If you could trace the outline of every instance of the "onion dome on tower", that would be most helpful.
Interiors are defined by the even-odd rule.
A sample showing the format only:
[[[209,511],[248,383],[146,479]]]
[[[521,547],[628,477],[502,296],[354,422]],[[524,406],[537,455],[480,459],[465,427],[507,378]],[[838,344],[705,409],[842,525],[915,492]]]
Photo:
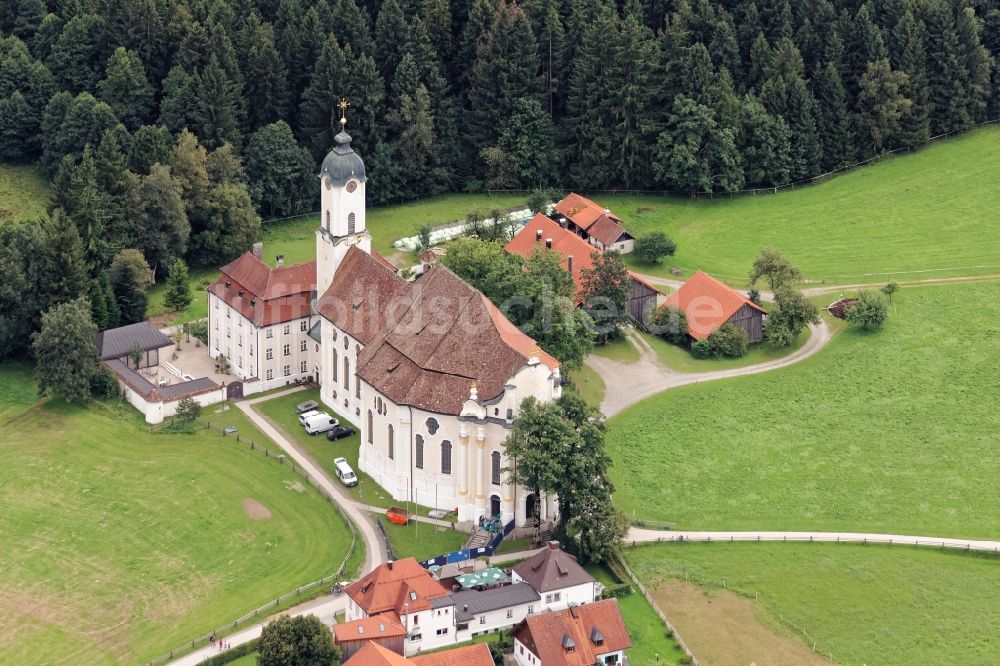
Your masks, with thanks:
[[[353,150],[351,146],[352,137],[346,133],[346,108],[348,103],[342,100],[340,104],[342,115],[340,121],[342,130],[334,138],[335,145],[323,161],[319,176],[328,178],[330,187],[344,186],[351,180],[366,181],[364,161]]]

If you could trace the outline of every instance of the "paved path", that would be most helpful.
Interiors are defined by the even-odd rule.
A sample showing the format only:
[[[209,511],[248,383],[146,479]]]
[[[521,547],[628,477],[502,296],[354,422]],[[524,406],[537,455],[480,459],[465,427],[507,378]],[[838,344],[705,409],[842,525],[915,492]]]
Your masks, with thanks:
[[[336,614],[344,611],[346,604],[346,597],[342,595],[337,597],[324,596],[304,603],[285,612],[288,616],[296,616],[313,614],[318,616],[323,623],[329,625],[334,623]],[[220,652],[217,646],[207,646],[169,663],[173,666],[195,666]],[[230,635],[222,639],[234,647],[259,637],[265,623],[258,623],[236,633]]]
[[[657,354],[640,335],[632,331],[628,335],[640,353],[640,360],[627,364],[591,354],[586,360],[587,365],[594,369],[609,388],[601,405],[602,412],[609,418],[644,399],[663,391],[685,385],[755,374],[770,371],[796,363],[815,354],[828,344],[833,335],[827,323],[824,321],[817,325],[809,325],[810,337],[803,346],[785,357],[740,368],[694,373],[683,373],[668,368],[661,363]]]
[[[628,541],[632,543],[667,542],[674,541],[725,542],[749,541],[776,542],[799,541],[864,543],[875,543],[975,550],[980,551],[1000,552],[1000,541],[990,540],[971,540],[942,537],[887,534],[836,532],[724,531],[678,531],[654,530],[634,527],[629,530]]]
[[[373,524],[362,512],[363,506],[358,504],[341,489],[340,485],[334,482],[323,469],[314,464],[297,446],[280,432],[266,419],[253,408],[254,404],[304,390],[304,386],[291,389],[236,403],[237,407],[268,437],[278,445],[336,502],[343,512],[354,524],[366,551],[366,557],[362,571],[367,572],[375,568],[385,561],[385,548]],[[317,614],[325,624],[332,624],[336,613],[344,610],[345,598],[325,596],[297,606],[285,612],[290,615]],[[238,646],[259,636],[264,626],[262,621],[223,639],[233,646]],[[219,652],[218,648],[206,647],[170,663],[174,666],[192,666]]]

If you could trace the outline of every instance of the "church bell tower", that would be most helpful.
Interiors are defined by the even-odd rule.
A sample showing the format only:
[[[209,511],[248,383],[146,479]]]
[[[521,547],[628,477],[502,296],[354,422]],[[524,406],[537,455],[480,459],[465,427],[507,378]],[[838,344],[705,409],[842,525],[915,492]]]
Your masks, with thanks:
[[[341,111],[341,130],[334,139],[335,145],[323,162],[319,176],[321,187],[321,221],[316,233],[317,293],[320,298],[326,291],[349,248],[354,244],[367,253],[371,252],[371,236],[366,227],[365,216],[365,190],[366,178],[364,161],[351,149],[351,136],[346,133],[346,111],[349,105],[346,100],[341,100],[339,107]]]

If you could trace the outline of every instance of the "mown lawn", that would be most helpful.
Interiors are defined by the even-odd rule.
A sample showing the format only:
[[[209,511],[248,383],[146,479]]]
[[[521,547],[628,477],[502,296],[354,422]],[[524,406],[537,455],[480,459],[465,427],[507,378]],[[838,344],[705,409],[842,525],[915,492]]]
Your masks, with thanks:
[[[660,663],[669,665],[679,663],[684,654],[672,637],[667,635],[667,629],[654,610],[638,590],[634,590],[632,594],[618,599],[619,607],[633,643],[632,647],[626,653],[630,663],[636,666],[655,666]],[[609,586],[620,582],[606,567],[599,565],[587,565],[587,570],[598,581]]]
[[[203,319],[208,316],[207,294],[206,287],[217,279],[220,272],[216,269],[196,269],[189,270],[192,301],[183,311],[170,311],[164,302],[167,289],[166,277],[162,279],[148,291],[148,298],[147,317],[154,317],[170,314],[169,324],[178,324]]]
[[[405,527],[392,523],[383,515],[378,515],[377,520],[381,522],[385,528],[395,556],[398,559],[413,557],[420,561],[462,549],[469,535],[450,528],[445,528],[430,524],[411,520]]]
[[[152,434],[133,408],[116,403],[74,407],[57,402],[36,402],[36,388],[26,367],[0,365],[0,467],[5,471],[0,490],[0,531],[4,543],[0,560],[0,606],[5,617],[0,630],[0,663],[34,663],[42,653],[47,660],[69,663],[137,663],[149,660],[298,586],[333,572],[350,546],[348,527],[337,511],[287,468],[207,429],[188,435]],[[240,428],[242,434],[266,440],[232,409],[225,416]]]
[[[404,237],[414,236],[422,225],[434,226],[464,219],[469,212],[478,211],[487,214],[496,209],[504,209],[525,205],[525,195],[494,194],[467,195],[463,194],[448,194],[420,200],[412,203],[382,207],[368,206],[366,213],[366,223],[373,237],[373,250],[387,257],[396,251],[393,242]],[[320,220],[319,214],[305,218],[281,222],[266,223],[264,227],[264,259],[273,265],[276,255],[284,254],[286,263],[294,263],[315,258],[315,232]]]
[[[677,242],[677,254],[656,266],[628,257],[631,269],[670,278],[670,268],[699,269],[735,281],[744,281],[754,258],[763,247],[773,246],[787,255],[809,278],[839,283],[886,280],[885,276],[861,277],[869,273],[990,265],[994,268],[958,270],[940,275],[1000,272],[1000,175],[1000,127],[992,126],[863,168],[813,186],[774,195],[696,200],[655,196],[595,195],[591,197],[620,216],[628,229],[639,235],[662,229]],[[929,275],[905,275],[898,278],[934,277]]]
[[[1000,557],[923,548],[807,543],[773,543],[699,544],[648,545],[626,550],[625,557],[639,577],[652,588],[669,577],[713,582],[757,594],[763,622],[795,634],[782,620],[806,632],[819,649],[841,664],[995,664],[1000,645],[996,627],[1000,625]]]
[[[722,529],[843,530],[995,538],[1000,534],[1000,451],[997,447],[1000,360],[994,304],[1000,296],[998,281],[905,288],[897,293],[888,326],[877,335],[845,330],[823,352],[788,368],[757,375],[678,388],[643,401],[610,421],[608,440],[616,502],[631,516],[676,522],[681,528]]]
[[[44,216],[51,197],[51,191],[48,182],[36,167],[31,165],[12,165],[0,164],[0,223],[17,220],[34,219]]]
[[[588,365],[584,364],[581,368],[567,373],[569,379],[580,395],[588,404],[595,407],[599,407],[606,393],[606,386],[600,375]]]

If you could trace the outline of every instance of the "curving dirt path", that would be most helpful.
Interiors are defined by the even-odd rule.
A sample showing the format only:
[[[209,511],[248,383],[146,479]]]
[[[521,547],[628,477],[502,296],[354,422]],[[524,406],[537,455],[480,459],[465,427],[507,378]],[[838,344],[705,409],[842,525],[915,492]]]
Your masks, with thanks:
[[[624,363],[592,355],[586,359],[586,363],[599,374],[608,388],[601,406],[602,412],[609,418],[644,399],[669,389],[691,384],[762,373],[791,365],[815,354],[828,344],[832,338],[832,332],[828,324],[824,321],[817,325],[809,325],[810,337],[802,347],[785,357],[740,368],[694,373],[682,373],[668,368],[661,363],[656,353],[640,335],[632,331],[627,335],[640,353],[639,361],[631,363]]]

